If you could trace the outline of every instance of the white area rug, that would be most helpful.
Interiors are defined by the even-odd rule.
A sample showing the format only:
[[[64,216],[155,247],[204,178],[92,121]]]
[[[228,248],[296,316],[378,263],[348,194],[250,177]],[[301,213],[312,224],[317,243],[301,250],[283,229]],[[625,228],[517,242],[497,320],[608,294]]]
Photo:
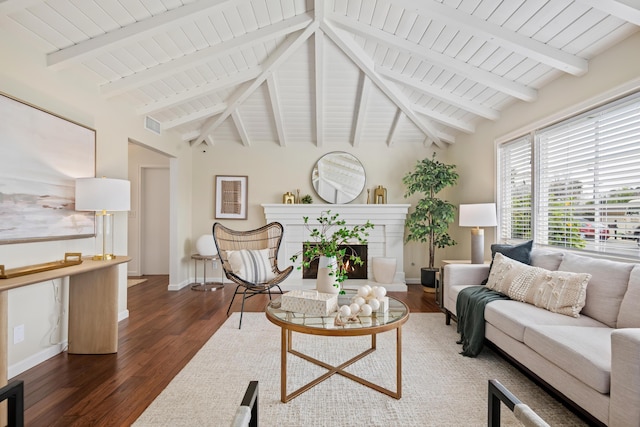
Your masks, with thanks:
[[[455,323],[446,327],[443,313],[413,313],[403,328],[403,397],[398,401],[339,375],[335,375],[286,404],[280,402],[280,329],[268,321],[263,313],[245,313],[241,330],[237,329],[239,313],[234,313],[137,420],[134,426],[229,426],[250,380],[259,380],[259,425],[264,426],[486,426],[488,379],[497,379],[552,426],[582,426],[586,424],[526,378],[520,372],[487,348],[476,359],[460,356]],[[318,337],[293,333],[293,347],[335,365],[347,360],[368,347],[370,337]],[[346,370],[395,391],[395,331],[378,335],[377,350]],[[289,354],[288,365],[288,393],[327,371]],[[502,406],[502,425],[520,425],[507,408]]]

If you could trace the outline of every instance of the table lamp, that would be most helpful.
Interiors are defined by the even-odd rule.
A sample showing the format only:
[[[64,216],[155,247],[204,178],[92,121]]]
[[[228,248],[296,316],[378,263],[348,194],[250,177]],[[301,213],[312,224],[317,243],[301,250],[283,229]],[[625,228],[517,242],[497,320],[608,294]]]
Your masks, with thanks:
[[[75,209],[79,211],[95,211],[96,223],[96,248],[100,253],[93,256],[93,260],[107,260],[116,258],[113,253],[114,225],[114,217],[112,212],[130,210],[130,184],[128,180],[103,178],[80,178],[76,180],[75,203]]]
[[[474,227],[471,231],[471,264],[480,264],[484,263],[484,231],[481,227],[492,227],[497,225],[496,208],[495,203],[482,203],[480,204],[460,204],[459,209],[459,226],[464,227]]]

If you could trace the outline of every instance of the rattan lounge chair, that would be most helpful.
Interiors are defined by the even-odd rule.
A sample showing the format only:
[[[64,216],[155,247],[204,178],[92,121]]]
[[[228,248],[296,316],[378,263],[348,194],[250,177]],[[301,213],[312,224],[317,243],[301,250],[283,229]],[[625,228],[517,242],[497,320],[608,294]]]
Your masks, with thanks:
[[[256,230],[240,231],[230,229],[219,223],[213,224],[213,236],[226,278],[238,284],[227,310],[228,317],[236,295],[242,294],[242,303],[239,327],[241,329],[245,300],[255,295],[262,294],[268,294],[271,300],[272,288],[277,288],[279,294],[283,294],[279,284],[289,276],[293,269],[292,265],[281,271],[278,266],[277,257],[283,234],[283,226],[279,223],[273,222]],[[238,270],[238,257],[231,255],[232,259],[230,261],[230,254],[243,252],[243,259],[247,259],[265,248],[266,252],[262,251],[264,264],[268,277],[259,277],[261,274],[254,274],[257,265],[252,265],[246,268],[245,274]]]

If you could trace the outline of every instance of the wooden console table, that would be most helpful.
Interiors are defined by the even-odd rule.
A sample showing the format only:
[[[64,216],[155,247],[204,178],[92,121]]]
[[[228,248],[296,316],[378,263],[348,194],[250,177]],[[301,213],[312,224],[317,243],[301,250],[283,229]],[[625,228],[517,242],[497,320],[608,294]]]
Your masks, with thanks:
[[[118,255],[115,259],[96,261],[84,258],[82,264],[6,279],[0,279],[0,386],[7,384],[8,366],[7,344],[8,340],[8,290],[69,276],[68,353],[79,354],[103,354],[116,353],[118,345],[118,265],[131,261],[130,257]]]

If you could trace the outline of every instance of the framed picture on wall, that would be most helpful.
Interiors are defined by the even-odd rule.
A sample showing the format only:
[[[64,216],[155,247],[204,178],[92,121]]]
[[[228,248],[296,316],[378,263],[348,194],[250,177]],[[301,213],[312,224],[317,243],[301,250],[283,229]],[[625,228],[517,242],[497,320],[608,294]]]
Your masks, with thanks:
[[[218,175],[214,178],[216,182],[215,186],[216,190],[215,197],[215,219],[247,219],[247,206],[248,180],[248,176],[234,176]]]
[[[96,131],[1,93],[0,94],[0,157],[2,164],[0,171],[0,244],[90,237],[95,235],[95,213],[75,211],[75,178],[95,176]]]

